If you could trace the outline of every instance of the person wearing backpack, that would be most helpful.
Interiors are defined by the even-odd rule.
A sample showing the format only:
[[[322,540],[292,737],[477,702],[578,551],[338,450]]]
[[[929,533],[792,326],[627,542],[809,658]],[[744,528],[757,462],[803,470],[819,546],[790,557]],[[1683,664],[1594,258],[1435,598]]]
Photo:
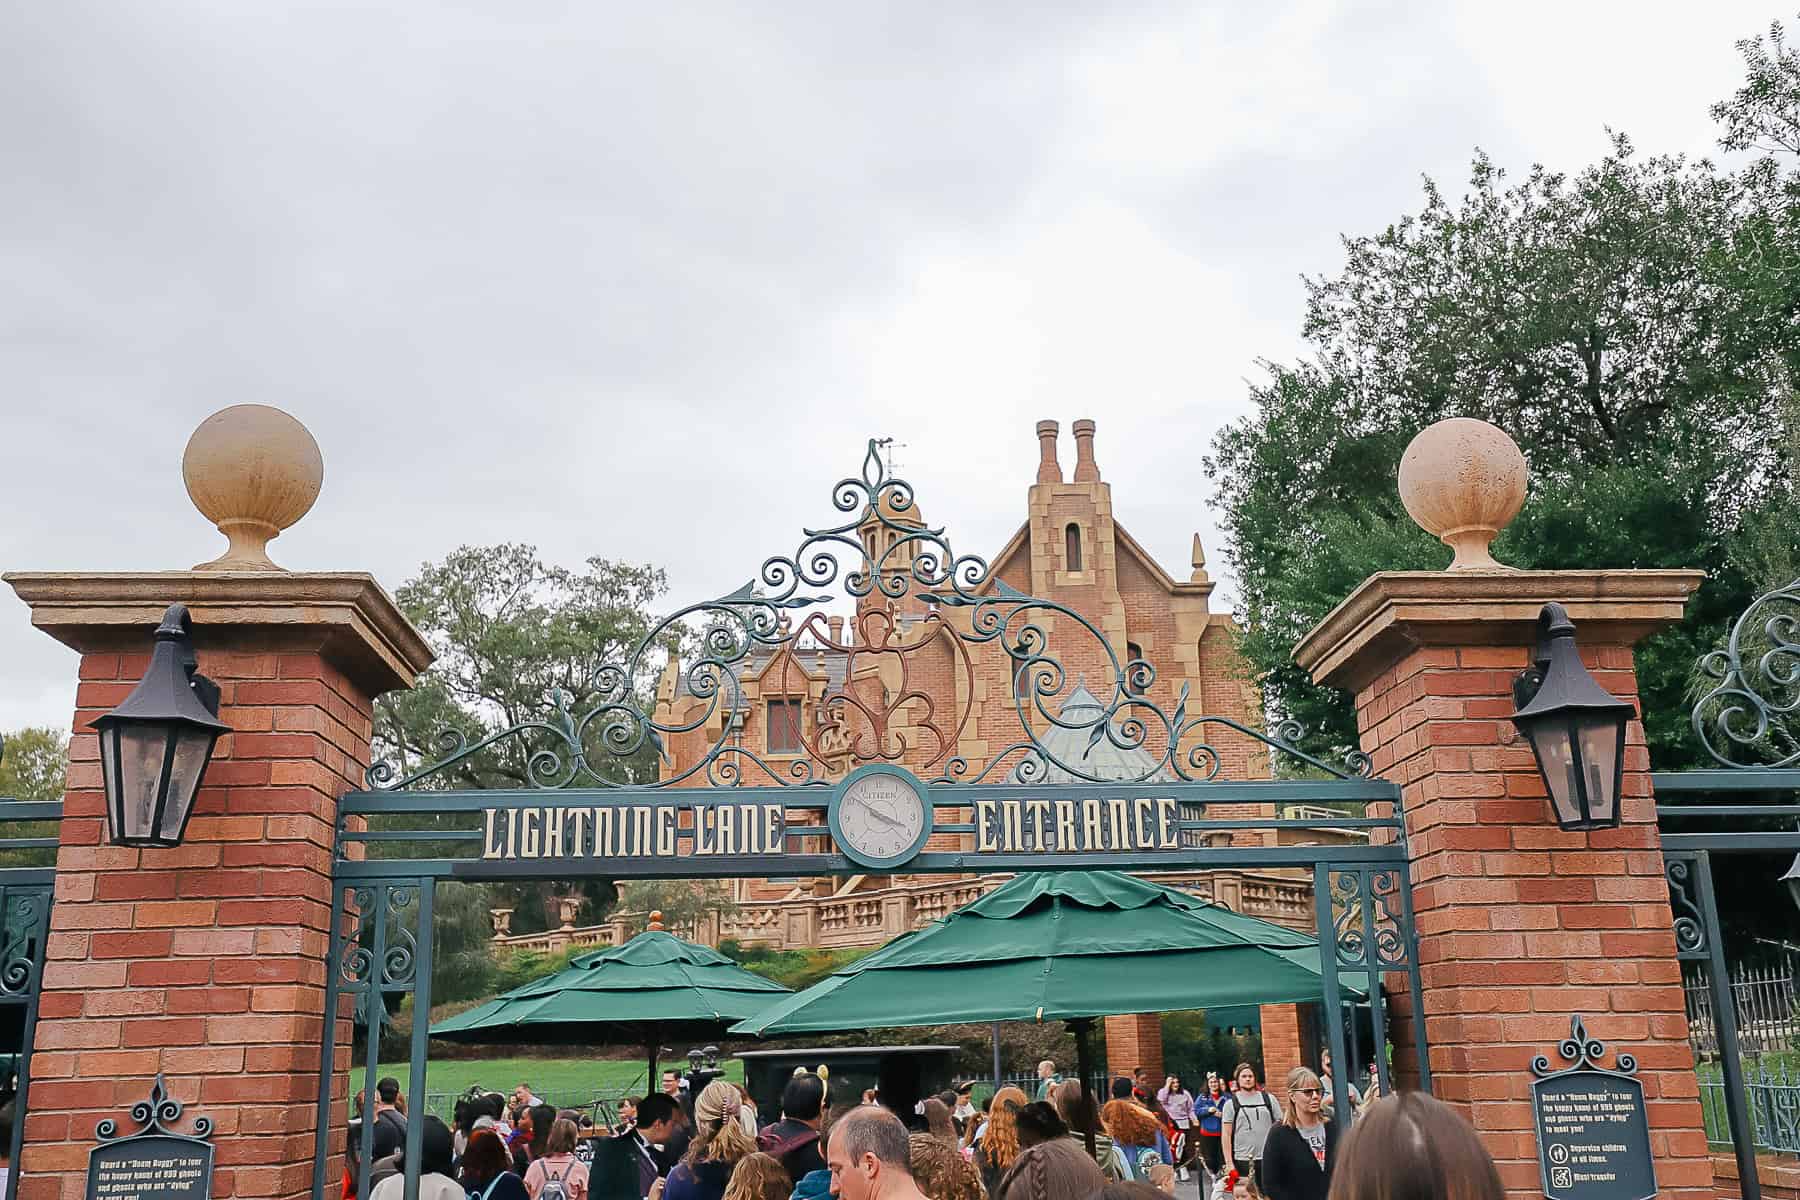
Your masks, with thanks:
[[[808,1174],[825,1168],[819,1136],[826,1090],[824,1081],[816,1074],[805,1073],[791,1078],[784,1087],[781,1100],[781,1119],[765,1128],[756,1136],[757,1149],[781,1161],[795,1185]]]
[[[1239,1177],[1253,1179],[1269,1134],[1285,1117],[1279,1102],[1258,1085],[1254,1068],[1248,1063],[1240,1063],[1234,1074],[1237,1088],[1224,1103],[1221,1111],[1222,1147],[1225,1163],[1236,1170]]]
[[[451,1130],[441,1119],[428,1114],[422,1117],[421,1151],[419,1169],[418,1200],[465,1200],[466,1192],[456,1178],[453,1163],[453,1142]],[[393,1173],[371,1191],[371,1200],[403,1200],[406,1181],[403,1173]]]
[[[563,1117],[553,1120],[542,1154],[532,1160],[524,1175],[525,1188],[531,1200],[586,1200],[589,1175],[588,1168],[573,1155],[579,1132],[574,1122]]]

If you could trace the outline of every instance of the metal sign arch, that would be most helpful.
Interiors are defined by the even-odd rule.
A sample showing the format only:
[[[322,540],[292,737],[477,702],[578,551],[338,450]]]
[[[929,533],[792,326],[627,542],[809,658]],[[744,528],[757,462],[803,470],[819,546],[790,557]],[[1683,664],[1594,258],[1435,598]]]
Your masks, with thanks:
[[[563,694],[549,696],[543,713],[494,731],[445,730],[428,756],[400,753],[371,767],[368,788],[342,797],[335,858],[328,1012],[363,1015],[353,1069],[374,1089],[381,1013],[393,996],[412,996],[416,1014],[430,1011],[432,893],[438,880],[844,876],[870,871],[914,875],[1062,870],[1200,871],[1223,868],[1288,869],[1312,885],[1326,1012],[1340,1012],[1341,975],[1366,978],[1378,1029],[1385,1028],[1382,980],[1403,974],[1420,1082],[1430,1085],[1400,795],[1357,751],[1334,763],[1299,749],[1302,730],[1290,723],[1267,732],[1232,716],[1190,711],[1189,688],[1158,687],[1156,667],[1121,647],[1075,606],[1021,592],[983,559],[955,551],[944,529],[923,522],[911,484],[890,476],[873,441],[858,473],[832,486],[833,522],[806,530],[794,551],[766,559],[751,582],[720,598],[683,607],[660,622],[626,655],[594,669],[596,702],[577,712]],[[899,782],[894,799],[916,794],[922,829],[897,852],[855,845],[839,818],[846,786],[875,768]],[[793,730],[796,752],[777,756],[744,744],[742,714],[772,676],[774,695],[806,694],[814,717]],[[1004,668],[1008,728],[969,736],[979,656]],[[326,1022],[314,1193],[325,1191],[339,1022]],[[1228,779],[1230,740],[1304,771],[1304,778]],[[517,787],[467,787],[484,756],[504,759]],[[409,1094],[423,1094],[427,1022],[414,1020]],[[1325,1020],[1324,1039],[1339,1063],[1353,1062],[1343,1020]],[[659,777],[634,781],[620,764],[654,752]],[[952,682],[948,707],[919,682],[926,667]],[[833,618],[824,589],[836,585],[852,612]],[[1338,1105],[1347,1107],[1348,1070],[1337,1071]],[[408,1129],[407,1162],[417,1164],[417,1122]],[[1382,1088],[1390,1086],[1385,1052],[1376,1054]]]

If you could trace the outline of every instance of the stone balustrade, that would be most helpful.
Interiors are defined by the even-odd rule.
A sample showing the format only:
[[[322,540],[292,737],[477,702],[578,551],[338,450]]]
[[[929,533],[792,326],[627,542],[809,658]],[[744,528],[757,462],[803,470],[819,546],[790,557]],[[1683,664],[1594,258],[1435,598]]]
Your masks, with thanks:
[[[670,931],[710,946],[726,939],[778,949],[877,947],[891,938],[945,916],[1000,885],[1010,874],[977,878],[917,881],[837,896],[798,895],[781,899],[742,901],[732,913],[707,915],[696,926],[671,922]],[[1280,925],[1311,932],[1314,920],[1311,881],[1295,873],[1211,871],[1146,874],[1147,878]],[[644,927],[643,913],[613,913],[605,923],[525,934],[510,933],[511,910],[495,910],[496,933],[490,944],[495,953],[532,952],[550,955],[565,951],[619,945]]]

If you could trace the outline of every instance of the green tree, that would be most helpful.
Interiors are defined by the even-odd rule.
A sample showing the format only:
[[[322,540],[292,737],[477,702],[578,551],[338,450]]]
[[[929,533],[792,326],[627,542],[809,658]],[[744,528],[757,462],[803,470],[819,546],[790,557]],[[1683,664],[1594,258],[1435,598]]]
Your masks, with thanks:
[[[446,750],[536,722],[558,729],[603,705],[615,703],[648,713],[662,651],[640,652],[658,622],[649,607],[667,588],[662,570],[590,557],[579,571],[546,564],[531,545],[506,544],[458,549],[440,562],[428,564],[396,593],[399,606],[431,644],[438,659],[411,690],[386,696],[375,705],[375,758],[393,764],[402,776],[440,760]],[[567,742],[544,730],[527,728],[522,736],[506,737],[413,786],[467,789],[525,787],[554,780],[546,752],[565,768],[572,766]],[[597,920],[615,901],[612,880],[586,879],[566,884],[489,884],[491,902],[515,909],[515,932],[537,932],[550,926],[555,896],[572,888],[584,898],[582,921]],[[656,779],[658,749],[647,740],[628,756],[611,753],[603,737],[613,722],[599,720],[579,732],[586,763],[599,776],[622,784]],[[461,914],[485,941],[489,929],[485,906],[469,904]],[[445,829],[467,829],[467,819],[444,818]]]
[[[47,727],[26,727],[15,731],[0,734],[0,798],[27,800],[61,800],[64,794],[68,751],[67,736]]]
[[[1766,45],[1763,37],[1742,39],[1735,44],[1745,60],[1746,82],[1729,100],[1713,104],[1709,114],[1724,127],[1719,142],[1724,149],[1734,151],[1760,150],[1766,153],[1800,154],[1800,53],[1786,46],[1784,26],[1779,21],[1770,23]]]
[[[1754,593],[1740,546],[1752,528],[1794,536],[1791,451],[1784,421],[1800,356],[1800,229],[1785,177],[1766,168],[1736,175],[1677,157],[1642,157],[1618,135],[1607,157],[1571,177],[1536,167],[1519,184],[1477,152],[1466,195],[1454,203],[1427,180],[1422,208],[1374,236],[1346,238],[1343,271],[1307,281],[1306,361],[1267,365],[1269,380],[1253,388],[1254,413],[1219,432],[1207,461],[1231,538],[1228,552],[1241,584],[1246,652],[1276,717],[1295,717],[1312,730],[1312,749],[1340,753],[1354,744],[1354,718],[1344,694],[1315,687],[1289,659],[1295,641],[1373,570],[1442,568],[1449,552],[1411,524],[1394,486],[1400,454],[1412,436],[1434,420],[1459,415],[1486,418],[1514,436],[1532,467],[1531,491],[1523,512],[1495,547],[1501,560],[1523,568],[1701,566],[1711,575],[1683,625],[1651,640],[1641,655],[1641,683],[1652,756],[1662,768],[1696,761],[1684,700],[1692,662]]]

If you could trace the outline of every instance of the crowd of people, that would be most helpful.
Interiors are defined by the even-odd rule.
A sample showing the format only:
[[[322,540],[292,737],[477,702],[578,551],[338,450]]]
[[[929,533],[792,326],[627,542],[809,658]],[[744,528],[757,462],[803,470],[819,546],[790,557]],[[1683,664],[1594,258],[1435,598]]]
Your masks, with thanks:
[[[1332,1112],[1328,1058],[1320,1071],[1296,1067],[1275,1092],[1263,1086],[1247,1062],[1225,1079],[1209,1072],[1204,1087],[1191,1092],[1178,1074],[1155,1083],[1146,1070],[1114,1079],[1104,1102],[1044,1062],[1035,1100],[1018,1087],[1003,1087],[979,1107],[969,1085],[926,1098],[905,1121],[872,1093],[834,1113],[821,1075],[798,1070],[782,1090],[779,1113],[764,1121],[743,1086],[715,1078],[693,1095],[674,1071],[663,1075],[662,1089],[622,1106],[617,1124],[596,1130],[590,1117],[544,1104],[522,1083],[510,1097],[478,1092],[459,1100],[451,1123],[424,1115],[419,1200],[589,1200],[594,1142],[604,1141],[630,1162],[640,1200],[1162,1200],[1191,1179],[1205,1200],[1500,1200],[1499,1176],[1471,1127],[1444,1105],[1417,1092],[1382,1098],[1374,1088],[1349,1088],[1353,1113],[1341,1123]],[[384,1079],[364,1120],[373,1121],[369,1200],[401,1200],[407,1120],[396,1080]],[[345,1200],[356,1200],[361,1128],[357,1124],[345,1179]]]

